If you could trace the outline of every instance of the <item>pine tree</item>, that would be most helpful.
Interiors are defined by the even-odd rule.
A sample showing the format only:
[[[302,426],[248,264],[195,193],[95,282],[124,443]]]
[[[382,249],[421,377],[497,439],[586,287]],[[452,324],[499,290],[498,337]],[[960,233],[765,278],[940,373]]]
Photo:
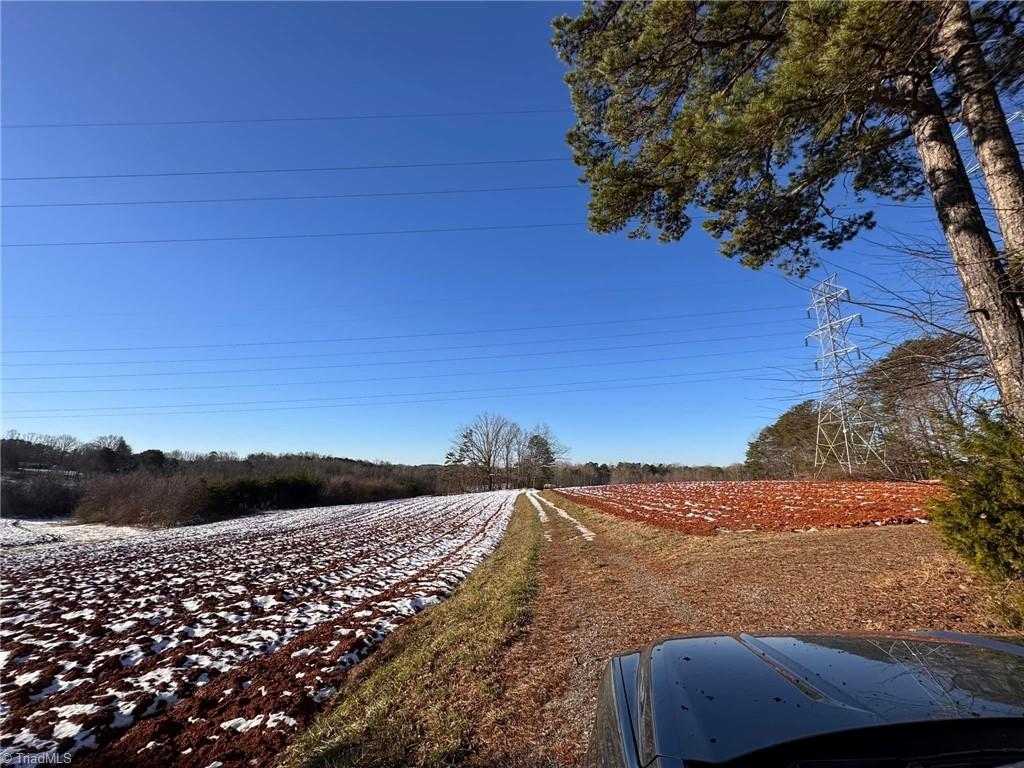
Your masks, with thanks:
[[[1024,422],[1024,171],[1006,126],[999,98],[1024,83],[1024,4],[987,2],[973,10],[966,0],[931,2],[745,2],[725,0],[718,2],[590,2],[579,16],[556,19],[554,44],[565,64],[578,122],[567,137],[591,191],[589,222],[598,233],[630,229],[633,237],[647,237],[653,227],[663,242],[681,239],[691,226],[694,207],[707,214],[703,227],[721,242],[722,253],[755,270],[771,264],[801,276],[817,265],[815,248],[836,249],[875,223],[872,211],[847,211],[837,204],[836,186],[846,181],[858,205],[875,195],[903,202],[929,192],[1006,409]],[[991,196],[1001,210],[997,218],[1006,250],[996,249],[949,126],[957,119],[967,127]]]

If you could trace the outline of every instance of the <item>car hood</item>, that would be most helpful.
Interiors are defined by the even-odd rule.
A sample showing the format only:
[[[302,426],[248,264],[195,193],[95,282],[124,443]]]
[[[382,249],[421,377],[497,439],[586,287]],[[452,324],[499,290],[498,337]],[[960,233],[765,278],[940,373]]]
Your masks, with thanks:
[[[642,766],[660,757],[688,761],[724,762],[782,743],[816,736],[883,725],[954,719],[1024,717],[1024,646],[1014,642],[947,633],[924,634],[753,637],[749,635],[691,637],[662,640],[637,653],[620,658],[625,693],[635,717],[632,724]]]

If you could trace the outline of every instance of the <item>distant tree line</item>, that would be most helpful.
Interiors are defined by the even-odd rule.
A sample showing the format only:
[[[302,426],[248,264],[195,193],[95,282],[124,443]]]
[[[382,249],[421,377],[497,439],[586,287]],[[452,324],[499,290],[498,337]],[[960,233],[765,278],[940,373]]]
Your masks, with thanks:
[[[145,460],[142,454],[135,455],[122,436],[114,435],[100,436],[89,442],[85,443],[70,435],[47,435],[32,433],[23,434],[12,430],[3,437],[0,464],[4,473],[22,470],[47,470],[58,469],[68,473],[108,473],[124,471],[134,468]]]
[[[441,492],[455,493],[500,488],[534,488],[708,480],[745,480],[749,474],[746,465],[738,463],[723,467],[711,465],[692,466],[670,463],[619,462],[614,464],[592,462],[575,463],[565,460],[568,450],[554,435],[546,424],[528,430],[500,415],[484,413],[459,429],[453,437],[440,480]]]
[[[418,486],[431,486],[440,469],[439,464],[408,465],[326,456],[310,452],[276,454],[263,452],[249,454],[243,457],[233,452],[199,452],[151,449],[135,452],[121,435],[105,435],[85,443],[70,435],[48,435],[11,431],[7,432],[1,442],[0,460],[4,474],[37,470],[57,470],[70,474],[116,474],[140,470],[163,474],[181,474],[223,479],[251,475],[286,474],[303,472],[321,476],[350,475],[372,480],[387,480]]]
[[[659,463],[619,462],[612,465],[594,462],[580,463],[562,462],[554,468],[552,484],[559,487],[613,484],[629,484],[690,481],[735,480],[747,479],[748,473],[744,464],[738,463],[725,466],[707,465],[692,466],[675,463]]]
[[[568,450],[554,435],[546,424],[527,429],[500,415],[484,413],[458,429],[453,437],[440,478],[440,492],[452,493],[503,488],[534,488],[704,480],[744,480],[748,473],[743,463],[724,467],[708,465],[689,466],[672,463],[619,462],[611,465],[597,462],[574,463],[565,460]]]
[[[242,457],[230,452],[201,453],[152,449],[135,452],[121,435],[105,435],[85,443],[69,435],[23,434],[9,431],[0,444],[2,463],[2,514],[31,517],[75,514],[88,521],[167,525],[202,522],[263,510],[364,502],[435,493],[441,468],[437,465],[403,465],[301,453],[282,454],[254,453]]]

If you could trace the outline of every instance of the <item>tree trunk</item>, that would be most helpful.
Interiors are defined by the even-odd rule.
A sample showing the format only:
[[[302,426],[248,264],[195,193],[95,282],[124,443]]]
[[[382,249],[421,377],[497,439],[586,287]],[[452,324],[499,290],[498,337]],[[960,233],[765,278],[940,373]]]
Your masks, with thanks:
[[[910,124],[939,220],[951,252],[954,265],[962,282],[970,313],[987,353],[1004,406],[1010,414],[1024,422],[1024,315],[1009,289],[1010,282],[1000,256],[989,234],[948,123],[930,80],[916,84],[909,81],[900,83],[914,105],[909,115]]]
[[[979,44],[967,0],[953,0],[947,8],[939,28],[938,52],[951,69],[961,101],[961,118],[973,145],[993,206],[1003,240],[1013,284],[1018,292],[1024,288],[1024,170],[984,56]],[[1024,306],[1024,296],[1016,292],[1015,297],[1019,306]]]

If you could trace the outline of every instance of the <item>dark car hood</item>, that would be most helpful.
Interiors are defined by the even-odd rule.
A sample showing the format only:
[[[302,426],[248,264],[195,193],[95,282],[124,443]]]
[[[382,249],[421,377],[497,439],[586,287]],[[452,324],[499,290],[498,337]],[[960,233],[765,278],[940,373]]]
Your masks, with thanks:
[[[1024,717],[1024,645],[963,635],[937,633],[925,635],[866,635],[755,637],[747,635],[676,638],[660,641],[637,654],[621,657],[626,696],[630,701],[641,766],[659,757],[687,761],[725,762],[781,743],[832,733],[883,725],[952,719]]]

